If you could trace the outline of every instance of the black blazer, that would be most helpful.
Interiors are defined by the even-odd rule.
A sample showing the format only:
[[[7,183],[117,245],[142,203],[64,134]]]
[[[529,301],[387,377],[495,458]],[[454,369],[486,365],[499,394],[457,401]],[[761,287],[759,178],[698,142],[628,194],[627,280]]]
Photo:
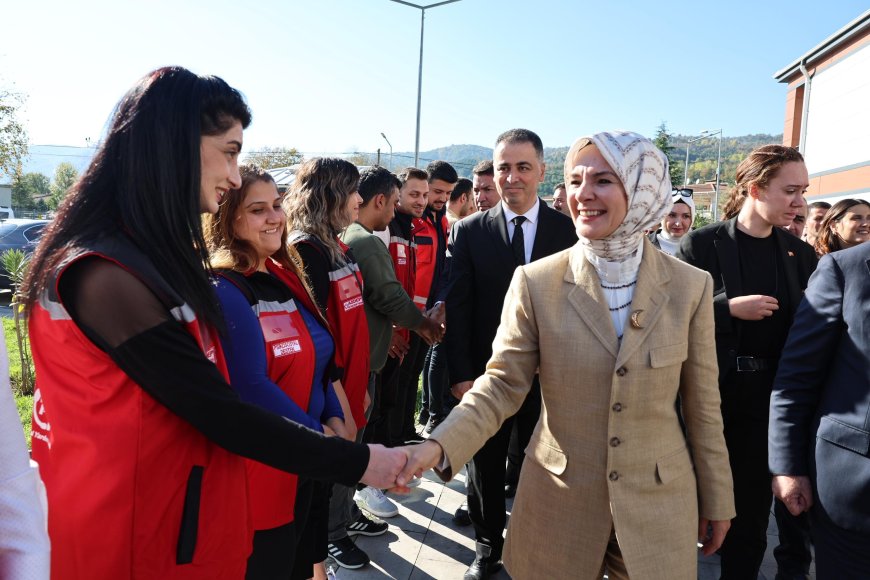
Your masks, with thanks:
[[[870,423],[870,286],[870,243],[866,242],[857,247],[832,253],[822,258],[817,271],[812,277],[785,346],[774,385],[770,405],[769,460],[772,473],[786,475],[808,475],[812,479],[816,505],[825,512],[837,526],[865,534],[870,533]]]
[[[736,235],[736,217],[730,220],[714,223],[688,233],[683,237],[676,257],[711,274],[714,284],[714,316],[716,331],[716,344],[720,384],[736,365],[736,359],[741,330],[740,320],[731,316],[727,300],[743,295]],[[774,227],[773,231],[784,267],[790,310],[789,314],[791,320],[801,300],[809,279],[817,264],[817,258],[812,247],[783,229]]]
[[[492,343],[499,325],[504,300],[516,266],[509,239],[502,205],[500,203],[485,212],[479,212],[455,223],[451,230],[448,246],[450,277],[446,306],[448,336],[446,342],[451,383],[473,380],[482,375],[492,352]],[[541,200],[532,255],[532,261],[548,256],[570,247],[577,241],[574,225],[569,217],[549,207]]]

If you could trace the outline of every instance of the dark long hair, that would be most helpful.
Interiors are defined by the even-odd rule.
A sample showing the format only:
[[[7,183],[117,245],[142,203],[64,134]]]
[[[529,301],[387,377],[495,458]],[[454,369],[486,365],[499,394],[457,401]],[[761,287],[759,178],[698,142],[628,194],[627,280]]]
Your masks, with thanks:
[[[820,225],[820,229],[815,244],[815,249],[819,257],[829,253],[841,250],[844,248],[842,240],[833,230],[834,224],[840,222],[846,213],[852,208],[858,205],[864,205],[870,207],[870,203],[862,199],[855,199],[850,198],[841,200],[836,203],[827,211],[823,220]]]
[[[29,309],[39,298],[67,249],[82,241],[96,239],[105,234],[123,230],[151,260],[158,271],[201,318],[220,327],[220,312],[208,279],[208,256],[200,219],[201,163],[200,155],[201,137],[222,134],[239,121],[245,129],[251,122],[251,113],[240,93],[218,77],[197,75],[181,67],[167,67],[153,71],[139,80],[120,101],[111,117],[107,134],[90,165],[60,205],[55,220],[46,230],[34,254],[23,291],[25,303]]]

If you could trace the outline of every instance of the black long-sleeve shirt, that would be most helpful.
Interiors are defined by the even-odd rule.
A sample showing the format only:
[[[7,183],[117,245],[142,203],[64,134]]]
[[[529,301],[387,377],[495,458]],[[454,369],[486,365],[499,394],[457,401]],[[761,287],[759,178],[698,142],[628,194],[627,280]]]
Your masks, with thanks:
[[[190,335],[142,281],[116,264],[99,258],[87,258],[70,266],[60,279],[59,293],[71,317],[91,341],[108,354],[116,364],[146,392],[217,444],[232,452],[285,471],[321,480],[351,484],[360,480],[368,464],[369,452],[368,447],[333,437],[327,437],[290,420],[241,401],[212,362],[208,360]]]

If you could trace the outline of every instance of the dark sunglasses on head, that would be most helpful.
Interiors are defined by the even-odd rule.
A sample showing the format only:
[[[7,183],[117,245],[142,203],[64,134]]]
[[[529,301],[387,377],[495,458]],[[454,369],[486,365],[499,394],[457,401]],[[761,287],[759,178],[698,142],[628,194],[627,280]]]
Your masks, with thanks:
[[[672,197],[680,196],[686,198],[693,198],[693,190],[690,188],[682,188],[678,189],[672,189]]]

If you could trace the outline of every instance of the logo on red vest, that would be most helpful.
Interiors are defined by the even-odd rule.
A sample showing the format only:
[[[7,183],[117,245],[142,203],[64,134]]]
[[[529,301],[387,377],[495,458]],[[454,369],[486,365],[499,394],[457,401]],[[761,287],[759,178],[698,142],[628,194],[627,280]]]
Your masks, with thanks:
[[[345,311],[361,306],[363,301],[357,280],[354,276],[348,276],[336,282],[338,291],[338,295],[341,300]]]
[[[46,412],[44,402],[42,399],[41,391],[38,387],[34,393],[33,401],[32,426],[32,438],[40,440],[44,442],[51,448],[51,442],[48,435],[51,429]]]
[[[301,350],[300,342],[297,340],[290,340],[272,345],[273,354],[276,358],[300,352]]]
[[[292,338],[299,336],[299,332],[294,325],[291,316],[287,313],[267,313],[260,316],[260,324],[265,340],[270,341]]]

